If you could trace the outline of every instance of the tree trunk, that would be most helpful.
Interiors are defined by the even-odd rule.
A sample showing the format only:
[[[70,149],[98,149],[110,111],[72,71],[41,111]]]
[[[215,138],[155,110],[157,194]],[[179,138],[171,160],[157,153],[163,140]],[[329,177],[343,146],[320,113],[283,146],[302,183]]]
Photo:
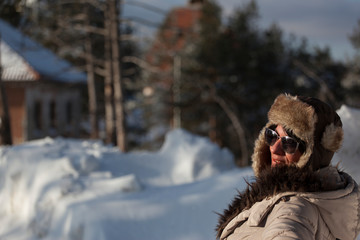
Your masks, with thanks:
[[[105,45],[105,70],[104,87],[105,109],[105,122],[106,134],[105,143],[111,143],[116,144],[115,133],[114,113],[113,90],[113,73],[111,60],[112,56],[111,51],[111,23],[109,10],[105,12],[105,30],[106,32],[104,37]],[[109,9],[109,5],[107,5],[107,9]]]
[[[10,124],[10,119],[8,107],[7,98],[5,88],[2,81],[2,73],[1,52],[1,48],[0,51],[0,145],[12,145],[12,138]],[[1,34],[0,36],[0,45],[1,43]]]
[[[91,131],[91,138],[98,138],[98,123],[97,104],[96,93],[95,76],[94,61],[92,51],[92,44],[91,40],[90,31],[87,31],[85,42],[86,60],[87,81],[88,87],[88,97],[90,121]],[[87,15],[86,13],[86,24],[85,29],[88,29],[90,26],[89,11],[89,6],[88,5],[86,8]]]
[[[121,5],[121,1],[109,0],[109,11],[111,23],[111,38],[112,58],[114,89],[114,96],[116,123],[116,135],[117,145],[121,151],[125,152],[127,151],[126,134],[125,119],[125,115],[123,93],[123,89],[121,77],[120,61],[121,57],[120,50],[120,33],[119,31],[120,27],[119,18],[118,18],[120,10],[119,9]]]

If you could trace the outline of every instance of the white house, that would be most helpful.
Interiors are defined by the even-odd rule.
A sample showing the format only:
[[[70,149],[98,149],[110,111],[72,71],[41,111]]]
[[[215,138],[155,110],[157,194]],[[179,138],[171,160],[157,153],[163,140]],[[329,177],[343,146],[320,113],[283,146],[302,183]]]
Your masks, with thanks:
[[[0,66],[2,70],[1,79],[5,86],[5,90],[7,97],[10,116],[10,121],[12,137],[14,144],[33,139],[49,136],[53,137],[58,136],[66,136],[75,137],[79,135],[81,112],[81,88],[86,87],[86,74],[77,70],[68,62],[58,57],[50,51],[23,34],[8,23],[0,19]]]

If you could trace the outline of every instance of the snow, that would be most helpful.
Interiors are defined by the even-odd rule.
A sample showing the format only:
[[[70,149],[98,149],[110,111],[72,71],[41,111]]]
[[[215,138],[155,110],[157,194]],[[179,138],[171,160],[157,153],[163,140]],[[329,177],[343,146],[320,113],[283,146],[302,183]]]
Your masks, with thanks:
[[[341,118],[343,123],[344,137],[343,146],[338,153],[334,155],[333,161],[333,165],[340,164],[340,168],[351,175],[355,179],[357,183],[360,183],[360,163],[359,165],[360,157],[360,143],[359,139],[360,135],[360,110],[347,107],[344,105],[337,111]]]
[[[230,202],[234,195],[246,187],[246,180],[252,180],[253,172],[251,168],[236,168],[233,163],[233,155],[226,149],[221,149],[207,138],[196,136],[184,130],[178,129],[169,132],[161,149],[156,152],[136,152],[122,153],[114,147],[105,145],[101,141],[57,138],[48,138],[27,142],[21,145],[0,148],[0,223],[0,239],[12,240],[65,239],[74,240],[141,239],[202,240],[215,239],[215,229],[218,217],[216,212],[221,212]],[[343,149],[336,154],[334,164],[340,162],[341,167],[352,174],[355,179],[360,180],[359,166],[356,162],[359,158],[359,123],[358,119],[360,111],[343,106],[338,111],[343,120],[345,136]]]

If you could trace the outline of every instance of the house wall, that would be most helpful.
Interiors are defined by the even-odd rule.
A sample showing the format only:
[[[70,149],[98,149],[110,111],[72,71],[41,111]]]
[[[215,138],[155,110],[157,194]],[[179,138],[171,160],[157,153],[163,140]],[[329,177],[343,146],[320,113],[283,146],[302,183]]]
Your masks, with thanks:
[[[59,136],[70,137],[78,137],[80,133],[81,109],[81,95],[79,89],[73,88],[65,88],[58,85],[44,85],[40,84],[26,89],[27,125],[26,140],[41,138],[48,136],[53,137]]]
[[[20,86],[6,86],[6,92],[8,103],[9,112],[10,118],[10,122],[11,132],[13,144],[17,144],[23,142],[24,140],[24,128],[25,118],[24,120],[25,114],[25,91],[24,87]]]

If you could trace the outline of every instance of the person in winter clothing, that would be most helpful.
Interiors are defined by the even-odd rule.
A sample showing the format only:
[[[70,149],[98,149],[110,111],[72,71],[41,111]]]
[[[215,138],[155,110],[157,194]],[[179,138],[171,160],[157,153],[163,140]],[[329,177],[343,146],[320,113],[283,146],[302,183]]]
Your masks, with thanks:
[[[330,165],[334,153],[340,148],[343,137],[342,122],[336,112],[327,104],[314,98],[281,94],[275,100],[268,113],[268,122],[261,131],[258,138],[255,142],[254,152],[252,156],[252,165],[255,175],[255,179],[244,192],[239,193],[220,217],[217,229],[217,239],[226,240],[253,239],[304,239],[308,240],[335,239],[347,240],[356,238],[360,230],[360,193],[358,185],[349,175]]]

